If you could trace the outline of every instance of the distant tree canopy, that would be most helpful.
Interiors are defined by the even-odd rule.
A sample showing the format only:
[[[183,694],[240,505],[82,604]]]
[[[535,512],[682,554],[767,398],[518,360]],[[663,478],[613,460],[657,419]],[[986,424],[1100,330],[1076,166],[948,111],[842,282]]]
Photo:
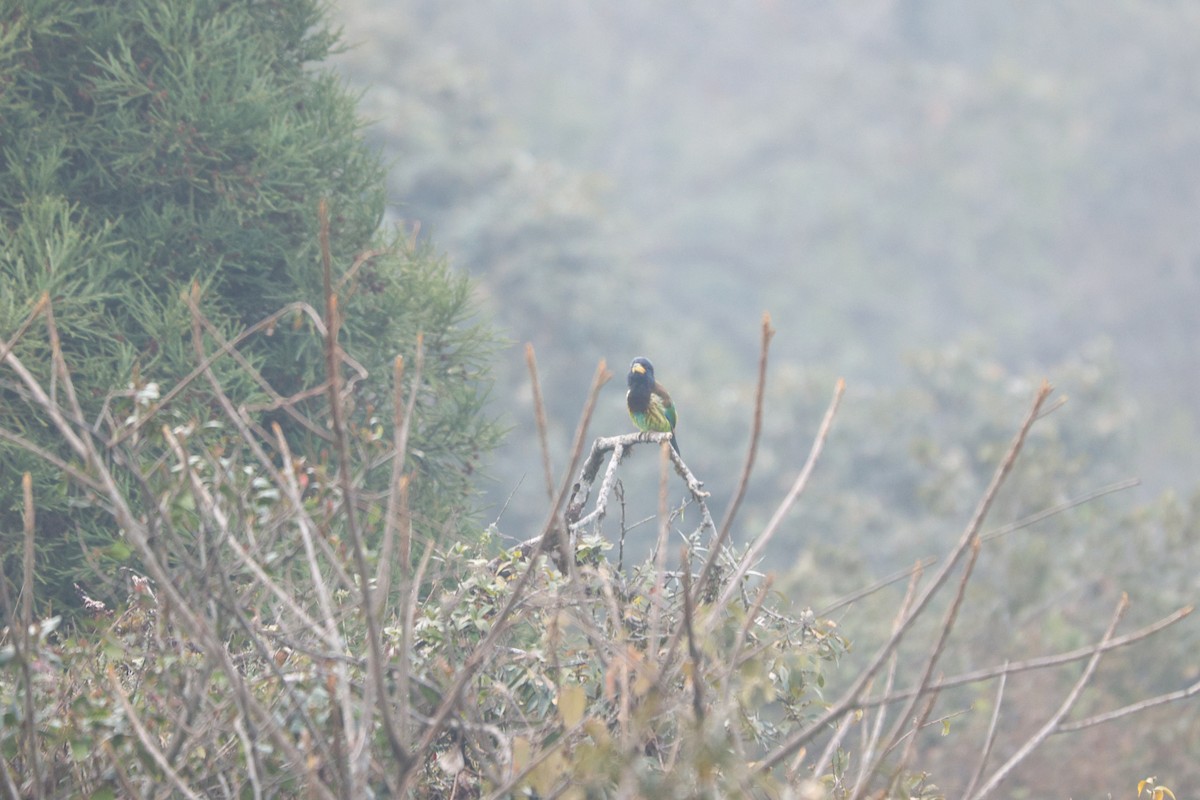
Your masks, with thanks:
[[[413,434],[414,501],[421,518],[436,524],[461,513],[476,459],[495,442],[496,428],[480,414],[490,333],[471,322],[470,286],[428,251],[376,239],[386,195],[380,159],[361,141],[354,99],[329,73],[314,68],[336,45],[315,1],[250,2],[131,0],[102,4],[16,0],[0,13],[0,336],[7,342],[41,296],[48,295],[86,418],[76,423],[104,432],[136,393],[155,383],[165,394],[197,364],[186,294],[193,281],[200,283],[202,314],[215,325],[204,345],[208,353],[282,306],[300,300],[322,309],[322,275],[318,244],[318,202],[328,202],[335,277],[347,273],[357,254],[377,248],[338,288],[344,319],[343,339],[372,377],[356,386],[361,424],[387,428],[388,364],[396,354],[413,354],[418,332],[424,333],[425,384]],[[14,436],[54,449],[43,420],[31,412],[11,374],[3,368],[0,378],[0,523],[5,550],[21,530],[20,475],[32,470],[39,515],[40,579],[66,598],[81,568],[81,553],[95,556],[118,539],[106,514],[68,491],[57,469],[13,444]],[[287,397],[322,380],[322,337],[298,313],[238,346],[250,370],[226,358],[213,365],[228,396],[259,412],[260,421],[278,418],[294,441],[318,460],[320,435],[301,430],[271,406],[271,390]],[[18,342],[13,352],[44,381],[50,377],[48,338],[37,323]],[[216,416],[203,381],[194,381],[170,404],[182,423]]]

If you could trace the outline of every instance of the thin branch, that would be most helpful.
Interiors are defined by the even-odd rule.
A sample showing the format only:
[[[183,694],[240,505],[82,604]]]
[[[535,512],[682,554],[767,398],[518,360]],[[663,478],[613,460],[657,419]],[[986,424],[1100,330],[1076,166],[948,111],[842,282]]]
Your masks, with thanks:
[[[938,691],[963,685],[989,680],[995,677],[1060,666],[1090,657],[1095,650],[1095,644],[1058,654],[1039,657],[1017,662],[1007,662],[1003,665],[981,669],[936,681],[928,687],[927,691]],[[1189,616],[1195,607],[1187,606],[1143,628],[1120,637],[1116,637],[1103,644],[1102,652],[1118,649],[1149,637]],[[896,702],[919,694],[919,689],[907,689],[888,696],[861,700],[858,706],[864,709]]]
[[[895,746],[899,739],[904,722],[911,714],[922,696],[928,693],[934,695],[928,688],[933,678],[934,671],[955,624],[965,596],[965,592],[982,547],[980,540],[977,536],[973,541],[970,553],[956,592],[939,631],[937,639],[930,651],[922,674],[918,692],[906,705],[899,716],[896,728],[890,739],[889,749]],[[932,711],[932,699],[926,711],[926,716]],[[911,747],[905,750],[911,754]]]
[[[122,707],[126,717],[142,745],[175,790],[191,800],[202,800],[201,796],[187,786],[165,757],[160,748],[141,720],[117,678],[114,667],[110,664],[107,669],[107,676],[111,687]]]
[[[1103,496],[1136,487],[1141,483],[1140,479],[1132,478],[1110,484],[1029,515],[1012,523],[982,534],[981,539],[986,542],[1030,526],[1063,512],[1090,502]]]
[[[617,468],[623,459],[627,448],[621,444],[616,444],[613,448],[593,509],[590,513],[574,521],[570,519],[572,511],[568,512],[568,524],[571,531],[577,531],[594,524],[597,528],[606,515],[608,501],[613,492],[617,478]],[[593,447],[593,454],[600,449],[602,440],[597,440]],[[581,478],[580,482],[575,485],[578,487],[587,488],[584,482],[585,478]],[[575,509],[573,502],[569,509]]]
[[[135,423],[117,433],[105,444],[109,450],[136,433],[163,408],[184,390],[190,383],[210,369],[212,364],[224,356],[233,353],[242,342],[260,330],[269,329],[285,315],[297,311],[304,313],[313,323],[318,334],[322,336],[326,334],[325,326],[318,312],[305,302],[293,302],[261,320],[243,331],[231,341],[223,342],[214,353],[201,359],[195,367],[147,410]],[[303,392],[291,398],[284,398],[274,393],[273,389],[260,377],[260,385],[275,397],[278,407],[286,408],[298,401],[321,393],[326,390],[323,385]],[[203,318],[199,310],[200,284],[193,280],[188,303],[193,315]],[[332,438],[327,431],[321,431],[320,436],[328,441]],[[201,323],[209,330],[216,330],[205,320]]]
[[[554,493],[554,480],[549,449],[547,426],[547,418],[541,388],[534,349],[532,343],[525,343],[525,357],[530,376],[534,407],[534,413],[542,457],[548,500],[552,500]]]
[[[1170,703],[1200,695],[1200,680],[1183,689],[1160,695],[1080,720],[1058,726],[1055,730],[1054,734],[1072,732],[1108,722],[1160,705]]]
[[[761,773],[769,770],[820,733],[831,723],[859,705],[859,698],[865,687],[928,604],[975,539],[988,511],[1005,480],[1011,471],[1029,432],[1051,390],[1050,384],[1044,382],[1035,397],[1030,409],[997,469],[972,518],[956,546],[908,614],[904,621],[861,672],[849,689],[816,720],[787,738],[757,764],[755,772]]]
[[[693,621],[694,611],[691,595],[690,577],[691,571],[688,548],[683,546],[680,555],[680,573],[682,577],[682,598],[686,636],[688,648],[688,656],[691,663],[691,674],[693,714],[698,732],[702,730],[705,717],[704,689],[700,650],[697,644]]]
[[[356,256],[350,267],[339,279],[333,288],[335,292],[340,292],[347,282],[349,282],[362,266],[371,260],[390,253],[391,249],[369,249],[361,252]]]
[[[667,442],[661,442],[659,448],[660,476],[658,498],[658,534],[654,550],[654,583],[650,593],[651,602],[647,651],[653,657],[659,653],[661,617],[666,600],[666,565],[668,538],[670,531],[670,521],[667,496],[668,462],[670,446]],[[685,564],[684,569],[691,569]]]
[[[860,773],[851,795],[852,800],[856,800],[866,788],[869,780],[876,772],[883,757],[876,759],[875,754],[881,736],[887,708],[882,706],[877,711],[876,721],[868,746],[864,748]],[[892,631],[893,635],[900,629],[915,598],[918,585],[924,570],[922,563],[918,561],[910,573],[910,577],[904,596],[893,620]],[[898,664],[898,655],[894,650],[889,657],[889,666],[884,689],[884,695],[890,692],[893,685]],[[863,688],[864,693],[870,691],[870,684]]]
[[[910,727],[902,736],[890,745],[889,751],[895,749],[903,740],[905,746],[892,771],[892,775],[887,791],[887,796],[896,796],[897,789],[912,758],[919,733],[927,726],[932,724],[929,719],[937,701],[937,695],[933,694],[925,701],[923,711],[918,717],[914,718]]]
[[[571,484],[570,479],[582,452],[584,439],[593,414],[600,389],[612,376],[602,359],[598,364],[583,412],[574,436],[569,465],[526,566],[514,584],[506,604],[495,617],[487,634],[468,656],[443,694],[441,702],[431,718],[421,738],[413,750],[412,763],[422,763],[427,753],[443,730],[447,720],[458,704],[462,692],[467,683],[473,680],[478,670],[492,654],[501,635],[507,630],[509,621],[517,607],[524,601],[526,588],[539,569],[539,558],[548,548],[552,533],[563,524],[561,508]],[[398,793],[405,793],[416,772],[410,769],[404,774]],[[573,553],[566,553],[564,557],[573,559]]]
[[[836,383],[833,397],[816,434],[807,459],[791,488],[763,530],[740,561],[737,569],[729,579],[717,603],[717,607],[724,607],[739,589],[742,579],[753,564],[757,562],[767,545],[779,529],[788,512],[806,487],[824,446],[845,389],[845,382],[840,378]],[[717,617],[713,617],[714,624]]]
[[[32,579],[34,555],[33,545],[34,523],[32,503],[32,482],[31,473],[27,472],[23,474],[22,485],[25,498],[23,576],[20,601],[21,608],[17,609],[9,595],[7,573],[0,568],[0,603],[8,620],[14,657],[20,667],[23,708],[21,724],[21,738],[27,746],[29,763],[32,773],[29,781],[33,789],[33,796],[40,800],[44,795],[44,777],[40,762],[37,720],[35,709],[34,686],[30,655],[34,638],[32,598]]]
[[[834,758],[843,740],[856,720],[854,716],[848,715],[840,721],[837,728],[813,766],[812,772],[813,776],[822,776],[827,768],[832,770]],[[788,774],[789,780],[793,780],[799,769],[800,763],[794,763],[789,769]]]
[[[875,722],[870,731],[869,736],[865,736],[861,751],[859,775],[849,796],[853,800],[861,797],[865,791],[870,777],[874,775],[877,770],[876,752],[882,735],[887,713],[886,707],[881,706],[876,712]],[[893,686],[898,665],[898,656],[894,651],[890,658],[884,686],[884,694],[888,694]],[[869,687],[864,691],[870,691]]]
[[[50,305],[49,292],[43,292],[30,312],[17,328],[10,339],[6,341],[0,339],[0,362],[4,361],[26,332],[36,318],[42,314]]]
[[[990,723],[976,768],[966,789],[963,794],[964,797],[972,797],[978,784],[982,777],[994,745],[1008,675],[1007,671],[1001,674],[998,683]]]
[[[1014,522],[984,533],[980,537],[982,541],[987,542],[1030,526],[1063,512],[1090,502],[1103,496],[1125,490],[1140,485],[1140,479],[1133,478],[1110,484],[1029,515]],[[836,600],[815,613],[817,617],[826,617],[843,607],[851,604],[909,576],[916,567],[909,567],[881,579],[866,587]],[[937,556],[928,556],[920,562],[920,568],[927,568],[938,561]]]
[[[22,476],[23,512],[23,531],[24,537],[21,622],[27,636],[33,621],[33,609],[35,550],[35,528],[36,512],[34,504],[32,474],[26,470]]]
[[[842,597],[814,614],[819,618],[825,618],[844,606],[850,605],[890,585],[923,571],[938,561],[937,557],[931,556],[918,561],[912,566],[896,572],[862,589]]]
[[[600,521],[606,516],[609,499],[616,491],[617,481],[617,468],[629,450],[636,444],[670,442],[671,433],[638,432],[609,437],[599,437],[594,441],[588,456],[584,461],[578,478],[572,489],[566,514],[566,520],[569,532],[574,533],[590,525],[599,526]],[[681,476],[701,514],[702,522],[700,529],[716,529],[704,499],[710,495],[673,448],[669,454],[677,474]],[[607,453],[611,453],[601,486],[598,492],[593,510],[583,517],[582,511],[590,495],[590,490]],[[534,539],[524,541],[523,546],[533,546]]]
[[[744,465],[733,497],[697,581],[698,591],[704,591],[719,556],[729,538],[733,522],[745,496],[754,464],[761,435],[769,349],[770,342],[776,332],[772,327],[769,313],[763,312],[759,365],[751,433]]]
[[[376,582],[379,587],[379,613],[382,613],[382,604],[390,592],[392,542],[399,524],[400,545],[399,562],[401,574],[405,574],[411,565],[412,518],[409,503],[409,477],[402,473],[406,464],[407,444],[423,374],[424,359],[423,334],[419,332],[416,339],[415,365],[407,404],[403,402],[403,380],[405,365],[403,357],[397,355],[393,367],[393,451],[394,455],[381,553],[376,574]]]
[[[1105,633],[1079,678],[1055,713],[1008,759],[976,793],[970,796],[970,800],[981,800],[998,787],[1008,775],[1052,734],[1077,701],[1084,688],[1089,682],[1104,652],[1103,645],[1112,638],[1114,632],[1129,605],[1128,595],[1123,593]]]
[[[341,372],[341,349],[338,341],[341,321],[338,300],[332,286],[332,262],[327,201],[322,197],[318,207],[320,245],[326,306],[326,366],[329,401],[329,416],[339,464],[339,481],[342,492],[342,510],[359,581],[358,593],[366,627],[369,654],[368,671],[380,699],[388,697],[381,632],[375,605],[371,597],[370,573],[366,559],[366,549],[357,515],[356,500],[357,489],[354,484],[349,435],[344,417]],[[390,704],[385,702],[378,705],[387,739],[393,755],[404,772],[411,767],[410,755],[401,744],[395,721],[390,712]],[[361,723],[364,737],[370,735],[372,715],[376,709],[364,708]],[[352,720],[348,714],[343,717],[346,724],[351,724]]]
[[[73,465],[16,433],[0,428],[0,439],[4,439],[16,445],[22,450],[37,456],[67,475],[81,485],[101,495],[106,491],[103,485]]]

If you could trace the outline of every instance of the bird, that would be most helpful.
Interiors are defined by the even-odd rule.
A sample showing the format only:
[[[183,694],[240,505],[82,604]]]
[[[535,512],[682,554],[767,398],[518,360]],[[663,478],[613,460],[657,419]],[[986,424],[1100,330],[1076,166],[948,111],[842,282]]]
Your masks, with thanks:
[[[646,357],[636,357],[631,363],[627,379],[628,390],[626,396],[626,403],[631,418],[639,430],[646,432],[672,432],[671,444],[676,453],[680,453],[675,432],[677,413],[672,400],[666,389],[656,381],[653,365]]]

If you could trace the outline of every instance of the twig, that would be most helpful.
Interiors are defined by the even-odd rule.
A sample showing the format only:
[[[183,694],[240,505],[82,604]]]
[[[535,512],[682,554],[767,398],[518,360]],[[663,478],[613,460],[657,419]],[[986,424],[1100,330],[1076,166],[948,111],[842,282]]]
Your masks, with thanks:
[[[812,775],[817,776],[823,775],[826,769],[832,769],[834,757],[843,740],[856,720],[853,716],[846,716],[839,723],[837,729],[816,761],[813,766]],[[794,780],[794,775],[798,772],[799,764],[793,764],[789,770],[789,778]]]
[[[691,595],[691,570],[688,547],[683,546],[680,555],[680,573],[682,577],[682,599],[684,615],[684,625],[688,648],[688,654],[691,664],[691,675],[693,710],[697,731],[702,731],[705,717],[703,674],[700,651],[696,641],[693,622],[694,610]]]
[[[719,556],[729,538],[733,522],[746,494],[761,435],[769,348],[770,342],[776,332],[772,327],[769,313],[763,312],[759,366],[751,433],[744,465],[733,497],[696,583],[699,591],[704,591]]]
[[[657,656],[660,644],[660,627],[663,610],[666,600],[666,565],[668,538],[670,531],[670,522],[667,497],[668,459],[671,448],[667,442],[661,442],[659,448],[660,476],[658,498],[658,534],[654,552],[654,582],[651,592],[651,601],[647,653],[652,657]],[[691,569],[685,563],[684,569]]]
[[[350,267],[338,280],[336,284],[333,288],[335,292],[340,292],[346,283],[352,279],[362,266],[371,260],[383,255],[387,255],[391,249],[370,249],[361,252],[356,256]]]
[[[243,747],[247,768],[247,776],[252,788],[254,800],[261,800],[263,796],[263,791],[259,774],[260,759],[257,754],[257,748],[246,729],[244,718],[240,717],[234,720],[233,727]]]
[[[922,673],[918,694],[911,699],[900,713],[887,749],[893,748],[899,740],[905,721],[911,714],[922,696],[928,693],[936,696],[937,692],[929,692],[928,687],[932,680],[935,669],[955,624],[965,596],[965,592],[981,549],[981,540],[977,536],[973,541],[967,561],[955,595],[947,612],[935,643],[931,649]],[[905,757],[900,760],[901,766],[905,764],[911,752],[913,737],[906,748]],[[931,697],[925,713],[926,718],[931,712],[933,704]]]
[[[646,442],[659,444],[670,441],[670,433],[639,432],[609,437],[598,437],[593,443],[588,456],[584,461],[578,478],[572,489],[567,512],[568,531],[574,533],[590,525],[598,526],[606,515],[609,498],[615,491],[617,480],[617,468],[633,445]],[[709,494],[673,448],[669,456],[701,512],[702,521],[701,530],[715,527],[705,501]],[[585,516],[580,516],[605,456],[611,453],[593,510]],[[535,543],[531,538],[522,544],[529,547]]]
[[[37,317],[44,313],[50,304],[49,292],[43,292],[30,312],[13,333],[12,338],[6,341],[0,339],[0,362],[5,361],[8,355],[24,335]]]
[[[902,740],[905,744],[904,749],[893,768],[892,775],[887,792],[887,796],[896,796],[898,786],[904,775],[904,771],[908,766],[912,758],[920,731],[930,724],[929,719],[936,704],[938,694],[934,693],[924,702],[924,708],[920,715],[914,719],[909,729],[890,745],[889,751],[895,749]]]
[[[15,779],[12,773],[9,769],[7,759],[0,759],[0,786],[4,789],[3,800],[20,800],[20,796],[17,788]]]
[[[326,306],[326,364],[330,422],[338,456],[343,515],[360,584],[358,588],[365,623],[369,654],[368,673],[380,700],[388,697],[386,678],[383,667],[384,657],[380,627],[371,593],[370,573],[366,559],[366,549],[357,515],[356,498],[349,438],[346,428],[341,390],[341,350],[338,340],[341,321],[338,300],[332,286],[332,262],[327,201],[322,198],[318,207],[320,245]],[[380,702],[376,709],[364,708],[361,723],[362,736],[370,736],[373,713],[378,710],[391,751],[403,772],[411,767],[410,755],[401,744],[390,703]],[[352,717],[344,715],[345,725],[353,724]]]
[[[993,748],[1008,675],[1007,671],[1001,673],[997,687],[992,714],[989,726],[976,768],[966,789],[963,793],[963,797],[972,797],[977,786],[982,777]]]
[[[1123,593],[1105,633],[1079,678],[1060,706],[1039,730],[1029,737],[1023,745],[991,777],[975,794],[969,796],[969,800],[979,800],[989,794],[1023,761],[1052,734],[1077,701],[1084,688],[1089,682],[1104,652],[1103,646],[1112,636],[1129,603],[1128,595]]]
[[[322,336],[326,335],[326,328],[317,311],[305,302],[293,302],[259,321],[228,342],[221,342],[220,347],[211,355],[201,359],[197,365],[132,424],[118,432],[105,444],[109,450],[138,432],[142,427],[198,377],[206,372],[221,357],[236,352],[238,345],[258,331],[271,328],[280,318],[291,312],[302,312],[313,322],[318,334]],[[284,398],[276,393],[263,378],[252,370],[261,386],[276,399],[274,407],[287,408],[302,399],[318,395],[327,390],[323,385],[306,390],[290,398]],[[203,320],[202,325],[210,331],[216,331],[199,312],[200,284],[194,280],[189,293],[189,308]],[[327,441],[331,441],[331,434],[322,430],[317,434]],[[360,375],[365,376],[365,370],[359,365]]]
[[[407,444],[423,374],[424,359],[423,334],[418,332],[416,340],[415,363],[407,405],[403,401],[403,380],[405,363],[402,356],[396,356],[393,367],[393,461],[384,531],[376,577],[379,592],[377,613],[382,613],[382,605],[390,592],[392,569],[391,553],[398,523],[399,525],[400,546],[399,561],[402,578],[400,592],[404,594],[403,577],[411,566],[412,515],[409,506],[409,478],[403,472],[406,462]]]
[[[1080,720],[1060,725],[1052,732],[1056,734],[1076,731],[1115,720],[1156,706],[1200,695],[1200,680],[1186,688],[1160,695]]]
[[[859,704],[859,697],[865,687],[947,579],[950,573],[975,539],[990,507],[1016,461],[1028,433],[1051,390],[1050,384],[1044,382],[1035,397],[1030,409],[997,469],[972,518],[956,546],[939,571],[908,613],[904,621],[875,655],[846,692],[811,724],[788,737],[757,764],[756,773],[768,771],[797,749],[803,746],[833,722]]]
[[[540,556],[547,550],[551,535],[562,523],[560,510],[570,486],[570,477],[579,459],[600,389],[612,376],[602,359],[597,367],[585,407],[575,434],[567,471],[551,506],[548,517],[537,540],[527,565],[515,582],[505,605],[491,622],[491,628],[483,639],[468,656],[443,694],[442,700],[413,751],[412,763],[421,763],[443,729],[447,719],[457,705],[463,689],[493,652],[500,637],[508,629],[508,623],[518,605],[525,600],[525,589],[539,569],[538,562]],[[416,770],[409,770],[403,776],[398,794],[404,794],[414,777]],[[573,553],[565,553],[564,557],[573,560]]]
[[[612,453],[592,511],[584,517],[571,521],[572,510],[568,512],[568,527],[573,532],[580,530],[591,524],[598,526],[607,514],[608,499],[612,495],[616,480],[617,468],[624,457],[626,446],[622,444],[617,444],[612,447]],[[577,489],[582,488],[588,488],[589,483],[585,483],[587,477],[582,477],[576,485]],[[602,440],[598,439],[593,445],[593,454],[600,450]],[[575,509],[574,497],[570,509]]]
[[[1059,654],[1039,657],[1017,662],[1006,662],[1001,666],[981,669],[937,681],[928,686],[928,691],[937,691],[991,679],[1000,676],[1059,666],[1090,657],[1095,650],[1095,646],[1092,645]],[[1150,625],[1126,635],[1114,638],[1103,644],[1102,652],[1121,648],[1151,636],[1187,617],[1193,610],[1193,606],[1187,606]],[[862,700],[858,706],[864,709],[896,702],[919,693],[919,689],[907,689],[889,696]]]
[[[37,456],[70,477],[81,485],[100,495],[104,493],[106,487],[73,465],[16,433],[0,428],[0,439],[4,439],[16,445],[22,450]]]
[[[1084,494],[1065,501],[1027,516],[1012,523],[982,534],[981,539],[986,542],[1030,526],[1070,509],[1083,505],[1102,496],[1138,486],[1141,482],[1139,478],[1131,478],[1104,486]]]
[[[881,735],[887,708],[882,706],[878,709],[875,725],[870,737],[868,746],[864,748],[859,776],[851,793],[851,798],[858,798],[866,788],[869,780],[875,773],[879,763],[874,756]],[[892,634],[899,630],[916,596],[916,591],[924,569],[922,562],[918,562],[910,571],[910,578],[902,601],[893,619]],[[888,694],[893,686],[898,662],[897,652],[893,651],[889,658],[889,666],[883,694]],[[864,693],[870,691],[870,684],[863,688]]]
[[[981,540],[987,542],[1035,524],[1060,513],[1085,504],[1105,495],[1125,490],[1140,485],[1140,479],[1133,478],[1107,485],[1037,512],[999,528],[981,534]],[[869,586],[838,599],[816,612],[816,617],[827,617],[839,609],[855,602],[907,577],[915,567],[909,567],[879,580]],[[928,556],[919,563],[922,568],[927,568],[938,561],[937,556]]]
[[[35,797],[41,799],[44,795],[43,776],[40,763],[38,733],[36,721],[33,678],[30,662],[31,644],[34,637],[32,607],[33,537],[34,521],[32,503],[32,484],[31,473],[27,472],[23,475],[22,483],[24,498],[24,533],[23,578],[20,600],[21,608],[16,608],[9,594],[7,574],[0,569],[0,604],[8,621],[14,658],[19,665],[21,673],[23,712],[20,728],[21,736],[28,750],[28,757],[32,774],[29,780]]]
[[[32,476],[27,470],[22,477],[23,511],[23,529],[24,539],[21,622],[27,638],[33,621],[33,586],[35,555],[35,527],[36,512],[34,504]]]
[[[145,750],[177,791],[191,800],[202,800],[201,796],[188,787],[168,761],[141,720],[120,684],[115,672],[115,668],[110,664],[107,669],[107,676],[111,687],[122,707],[126,717]]]
[[[316,597],[323,616],[327,645],[336,650],[341,650],[344,646],[334,613],[332,597],[318,562],[314,541],[313,523],[303,505],[302,497],[295,471],[295,462],[281,427],[275,422],[272,427],[284,466],[280,473],[279,485],[291,504],[296,525],[299,531]],[[348,582],[347,589],[351,588]]]
[[[786,515],[807,485],[828,436],[845,388],[845,380],[839,379],[836,384],[833,397],[816,434],[808,457],[787,495],[776,509],[772,517],[742,558],[737,568],[728,581],[717,603],[717,607],[724,607],[739,588],[743,577],[760,556],[781,525]],[[717,618],[712,618],[714,625]]]
[[[548,442],[547,419],[538,372],[535,353],[532,343],[526,343],[525,350],[525,358],[530,375],[536,424],[542,457],[548,500],[552,500],[554,495],[554,481]]]
[[[838,599],[814,614],[817,618],[827,617],[842,607],[849,605],[890,585],[923,571],[938,561],[937,557],[931,556],[918,561],[912,566],[896,572],[862,589]]]
[[[886,719],[887,707],[880,707],[876,713],[874,725],[870,729],[869,735],[865,734],[861,752],[859,773],[854,786],[849,796],[852,800],[856,800],[865,792],[869,778],[874,775],[877,769],[876,754],[883,731],[883,726]],[[893,685],[898,664],[898,656],[894,651],[890,658],[884,686],[884,694],[888,693]],[[870,691],[869,685],[864,691]]]

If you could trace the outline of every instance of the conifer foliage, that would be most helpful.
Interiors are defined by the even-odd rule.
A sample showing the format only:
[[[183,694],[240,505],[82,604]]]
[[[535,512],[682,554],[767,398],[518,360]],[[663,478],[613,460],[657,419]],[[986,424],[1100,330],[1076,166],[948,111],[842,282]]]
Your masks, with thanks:
[[[322,307],[322,274],[318,235],[318,202],[328,202],[332,258],[338,268],[343,340],[352,345],[368,378],[351,383],[358,424],[386,429],[390,415],[376,410],[392,357],[411,352],[423,333],[427,391],[420,396],[412,434],[417,518],[438,526],[466,495],[475,460],[495,439],[495,428],[480,414],[489,332],[471,324],[470,286],[427,250],[378,238],[385,194],[383,166],[360,138],[354,99],[332,75],[315,67],[336,44],[315,1],[124,0],[84,4],[62,0],[13,0],[0,11],[0,336],[16,342],[14,352],[52,386],[48,336],[42,329],[13,336],[42,296],[47,295],[88,428],[104,436],[134,407],[159,402],[181,422],[209,419],[215,403],[204,380],[186,380],[198,363],[186,296],[197,281],[204,318],[211,323],[203,346],[210,353],[290,302]],[[67,486],[60,470],[20,442],[31,443],[70,461],[12,375],[0,370],[0,533],[6,553],[20,535],[21,473],[33,472],[39,513],[39,582],[65,602],[85,560],[125,554],[107,513]],[[329,434],[299,425],[288,410],[312,401],[297,396],[324,376],[321,337],[299,312],[238,341],[239,364],[227,357],[212,364],[225,393],[263,427],[277,420],[294,443],[320,444]]]

